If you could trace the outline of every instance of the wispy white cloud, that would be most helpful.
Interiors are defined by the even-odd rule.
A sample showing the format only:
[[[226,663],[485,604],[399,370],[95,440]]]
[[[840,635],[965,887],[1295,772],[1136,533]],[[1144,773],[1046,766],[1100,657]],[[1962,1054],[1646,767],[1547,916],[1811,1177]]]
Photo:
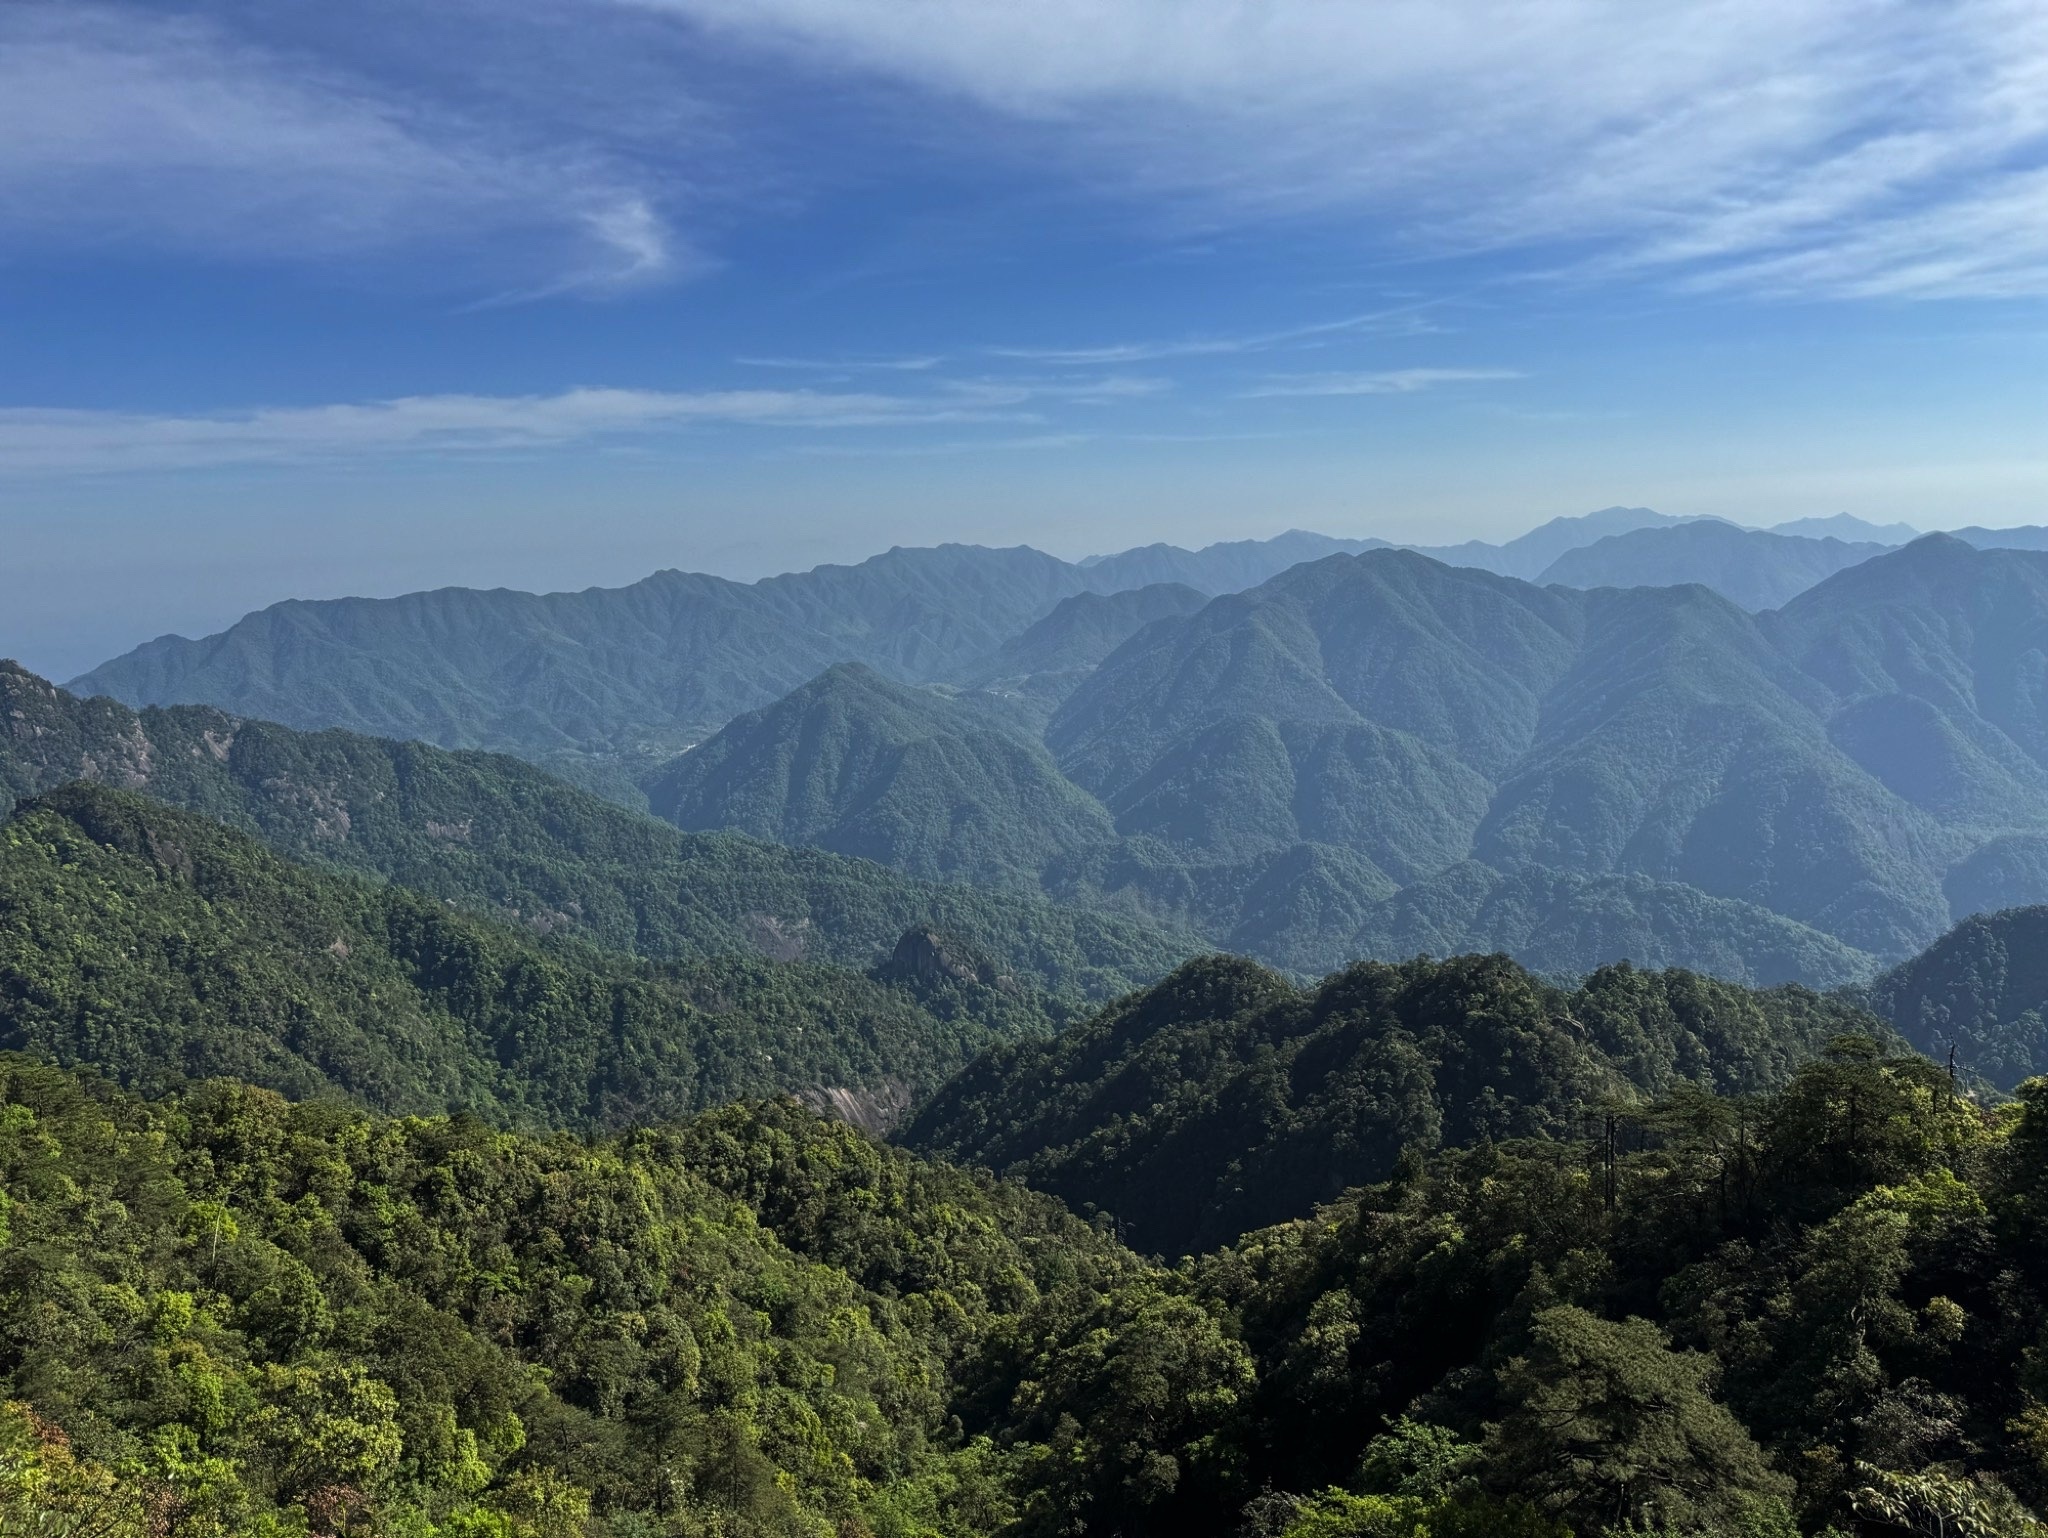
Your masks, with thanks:
[[[585,387],[547,395],[438,394],[365,402],[184,414],[0,407],[0,476],[178,469],[310,459],[382,459],[409,454],[543,450],[599,441],[632,441],[708,425],[816,431],[970,424],[1038,424],[1064,406],[1099,407],[1145,399],[1168,388],[1161,380],[1107,374],[1099,377],[991,378],[935,381],[916,394],[815,388],[676,391]]]
[[[748,355],[733,360],[744,366],[799,371],[839,373],[848,374],[873,371],[894,372],[921,372],[934,369],[946,360],[937,355],[915,355],[880,358],[818,358]]]
[[[1243,355],[1345,335],[1418,335],[1432,328],[1423,313],[1432,304],[1424,302],[1275,330],[1077,347],[995,347],[986,350],[993,356],[1058,364],[1106,366],[1138,362]]]
[[[42,240],[135,245],[240,261],[276,258],[360,260],[397,251],[461,251],[465,269],[521,293],[613,289],[686,270],[696,261],[647,188],[595,145],[535,144],[313,59],[259,46],[203,19],[120,5],[13,0],[0,8],[0,246]]]
[[[981,437],[907,443],[844,442],[838,441],[803,443],[788,452],[803,458],[875,458],[904,459],[937,458],[1028,451],[1063,450],[1098,442],[1101,435],[1081,432],[1050,432],[1003,437]]]
[[[1040,401],[1090,405],[1101,405],[1132,401],[1163,394],[1172,388],[1170,381],[1155,377],[1110,374],[1097,377],[1006,378],[989,377],[947,380],[942,388],[953,399],[994,407]]]
[[[1357,372],[1329,372],[1273,376],[1240,394],[1245,398],[1286,397],[1327,397],[1414,394],[1443,385],[1516,380],[1526,377],[1521,371],[1499,368],[1418,368]]]
[[[1560,247],[1576,272],[1644,271],[1723,288],[1840,296],[2048,294],[2048,9],[2035,0],[1382,0],[1041,0],[1017,6],[957,0],[633,0],[836,73],[855,67],[1000,116],[1099,183],[1182,200],[1193,218],[1215,222],[1313,214],[1363,220],[1373,236],[1427,254],[1505,247]],[[1120,362],[1179,354],[1134,349],[1070,353],[1071,361]]]
[[[1018,409],[1035,396],[1021,387],[1002,397],[951,392],[916,398],[877,393],[794,390],[653,391],[620,389],[581,389],[543,396],[429,395],[365,403],[264,409],[235,413],[183,415],[0,408],[0,475],[181,469],[300,460],[547,449],[600,440],[623,439],[712,425],[791,429],[846,429],[1036,420]]]

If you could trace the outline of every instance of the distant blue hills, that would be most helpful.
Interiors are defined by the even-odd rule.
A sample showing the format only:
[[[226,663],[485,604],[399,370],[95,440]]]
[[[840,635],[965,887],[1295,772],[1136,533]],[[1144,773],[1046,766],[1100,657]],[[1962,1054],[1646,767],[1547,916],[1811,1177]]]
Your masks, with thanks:
[[[135,706],[198,704],[287,725],[511,752],[672,822],[870,859],[911,876],[1119,911],[1308,973],[1361,956],[1505,949],[1535,968],[1568,973],[1619,958],[1694,966],[1740,980],[1846,982],[1917,950],[1969,913],[2048,898],[2048,530],[1970,531],[1926,537],[1841,516],[1759,530],[1616,507],[1547,524],[1507,543],[1414,549],[1302,532],[1191,549],[1162,544],[1072,563],[1029,549],[941,545],[749,583],[667,571],[625,588],[550,595],[449,589],[391,599],[280,603],[201,641],[168,636],[103,665],[68,687]]]

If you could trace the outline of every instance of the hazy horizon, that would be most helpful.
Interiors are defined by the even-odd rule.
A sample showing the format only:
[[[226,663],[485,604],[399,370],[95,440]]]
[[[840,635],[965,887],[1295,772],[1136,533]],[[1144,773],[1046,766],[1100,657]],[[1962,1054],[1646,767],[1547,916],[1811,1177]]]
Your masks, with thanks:
[[[700,560],[657,558],[658,540],[623,551],[562,550],[540,554],[462,548],[444,552],[446,580],[412,579],[414,551],[391,570],[302,572],[295,562],[229,568],[216,572],[217,591],[198,581],[163,594],[162,613],[192,618],[152,628],[132,603],[105,610],[79,603],[75,594],[33,579],[33,561],[10,561],[0,583],[7,591],[0,634],[0,655],[61,684],[147,641],[174,635],[194,639],[221,632],[246,615],[288,600],[377,599],[450,587],[552,593],[627,586],[663,570],[695,571],[746,583],[824,565],[853,565],[895,548],[955,543],[996,547],[1029,546],[1073,563],[1158,542],[1192,548],[1235,540],[1266,540],[1295,529],[1341,539],[1383,538],[1397,544],[1449,545],[1475,538],[1498,544],[1552,520],[1543,517],[1498,533],[1396,538],[1373,528],[1343,529],[1292,525],[1251,533],[1225,531],[1193,540],[1162,536],[1104,548],[1049,548],[1048,542],[1000,537],[886,541],[856,549],[860,535],[850,536],[843,551],[777,564],[772,548],[740,542],[699,550]],[[62,624],[39,626],[24,621],[68,605],[78,627],[67,635]],[[288,590],[268,590],[266,582],[297,582]],[[1575,518],[1600,509],[1588,508],[1552,516]],[[505,572],[498,578],[475,576],[479,572]],[[1932,524],[1917,526],[1922,533],[1938,531]],[[1953,519],[1947,527],[1969,526]],[[596,573],[586,581],[575,573]]]

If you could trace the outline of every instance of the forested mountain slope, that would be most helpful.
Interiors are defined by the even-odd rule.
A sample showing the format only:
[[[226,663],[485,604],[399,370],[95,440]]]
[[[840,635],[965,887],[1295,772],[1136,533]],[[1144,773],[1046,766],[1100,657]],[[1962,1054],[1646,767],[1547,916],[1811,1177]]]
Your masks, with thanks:
[[[1208,595],[1180,583],[1161,583],[1107,594],[1085,593],[1066,600],[959,679],[971,689],[963,696],[968,703],[982,706],[1007,724],[1038,738],[1054,708],[1111,653],[1150,623],[1191,615],[1208,601]]]
[[[1113,810],[1120,828],[1242,856],[1308,839],[1353,849],[1403,883],[1453,849],[1497,869],[1635,874],[1766,908],[1870,952],[1901,957],[1929,941],[1955,916],[1944,884],[1992,842],[2036,837],[2048,812],[2048,678],[2037,666],[2048,640],[2048,564],[2031,552],[1981,551],[1937,535],[1838,574],[1779,611],[1753,617],[1700,588],[1570,592],[1459,571],[1395,551],[1321,561],[1137,635],[1083,683],[1052,717],[1046,740],[1065,771]],[[2019,887],[2032,845],[2004,843],[2000,879]],[[1381,769],[1343,774],[1369,751]]]
[[[1771,1094],[1734,1103],[1694,1091],[1622,1116],[1597,1138],[1516,1140],[1406,1157],[1392,1179],[1165,1273],[1028,1191],[890,1151],[784,1103],[732,1109],[597,1144],[501,1133],[467,1118],[391,1122],[218,1083],[151,1105],[47,1067],[0,1059],[0,1206],[7,1232],[0,1306],[0,1523],[121,1538],[349,1533],[364,1538],[1039,1537],[1092,1532],[1142,1538],[1624,1538],[1778,1538],[1858,1531],[2040,1538],[2024,1502],[2048,1499],[2033,1348],[2048,1320],[2048,1127],[2038,1092],[1996,1117],[1948,1089],[1934,1065],[1849,1038]]]
[[[1195,608],[1179,588],[1092,595],[1106,562],[1075,568],[1031,552],[900,551],[865,565],[731,589],[819,645],[776,651],[775,668],[857,645],[876,653],[866,672],[819,666],[647,781],[681,822],[868,854],[915,873],[1023,889],[1177,928],[1307,973],[1419,943],[1433,949],[1506,948],[1544,969],[1583,970],[1612,959],[1711,967],[1746,980],[1840,983],[1910,954],[1974,908],[2048,901],[2048,556],[1931,536],[1839,572],[1779,609],[1754,615],[1699,586],[1567,590],[1386,549],[1325,557]],[[614,653],[578,642],[565,650],[620,688],[668,668],[766,693],[768,673],[695,666],[693,600],[677,651],[644,630]],[[811,915],[718,904],[779,946]],[[1006,945],[939,913],[894,914],[865,960],[911,923],[935,922],[996,953]],[[1673,523],[1646,531],[1661,539],[1722,538],[1714,525]],[[576,595],[583,622],[611,614],[605,595]],[[738,645],[755,632],[706,620],[706,633]],[[1542,535],[1552,541],[1597,533],[1599,519]],[[308,644],[292,665],[319,666],[325,643]]]
[[[208,1538],[313,1532],[437,1537],[626,1538],[708,1532],[748,1538],[828,1532],[991,1534],[1034,1500],[1050,1505],[1039,1531],[1088,1503],[1084,1476],[1034,1457],[1051,1427],[1012,1403],[996,1341],[1071,1353],[1072,1321],[1106,1313],[1127,1321],[1165,1308],[1159,1277],[1044,1197],[907,1158],[785,1104],[728,1111],[599,1145],[495,1131],[472,1119],[379,1122],[337,1104],[292,1105],[262,1091],[221,1083],[151,1106],[16,1058],[0,1058],[0,1188],[11,1244],[0,1302],[0,1525],[10,1532]]]
[[[9,663],[0,663],[0,797],[33,795],[81,778],[139,791],[254,834],[286,857],[372,875],[536,931],[578,935],[606,948],[664,961],[743,955],[867,968],[887,955],[906,929],[928,926],[967,942],[1027,984],[1061,995],[1102,998],[1158,976],[1198,947],[1192,938],[1137,921],[949,884],[921,883],[875,866],[730,835],[693,836],[580,791],[517,759],[330,732],[307,734],[197,706],[135,713],[107,699],[80,700]]]
[[[1043,738],[1060,770],[1114,819],[1113,841],[1081,810],[1048,818],[1058,795],[1038,764],[1025,794],[1009,765],[1017,753],[961,703],[894,685],[838,691],[832,737],[913,743],[950,767],[930,797],[963,832],[954,870],[984,860],[993,829],[1012,828],[1004,879],[1035,855],[1046,891],[1185,919],[1222,944],[1312,972],[1358,956],[1503,947],[1546,969],[1584,970],[1611,959],[1713,967],[1745,980],[1838,983],[1932,941],[1982,891],[2008,902],[2048,896],[2048,682],[2031,661],[2048,647],[2048,569],[2038,554],[1986,551],[1934,536],[1841,573],[1781,610],[1755,616],[1699,586],[1576,591],[1532,585],[1394,550],[1330,558],[1138,631],[1077,686],[1052,715]],[[760,755],[771,794],[739,805],[686,762],[675,773],[701,782],[689,819],[806,840],[798,807],[887,807],[900,787],[875,765],[823,755],[814,784],[780,750]],[[888,858],[943,871],[949,858],[928,809],[925,823]],[[707,759],[727,784],[751,782],[738,733],[715,738]]]
[[[1133,635],[1155,620],[1185,616],[1205,605],[1208,596],[1185,584],[1162,583],[1105,594],[1087,593],[1064,600],[1040,620],[1003,645],[983,663],[976,681],[1026,682],[1039,676],[1085,674]]]
[[[1922,954],[1884,974],[1870,989],[1871,1006],[1919,1049],[1942,1062],[1952,1049],[1961,1066],[2009,1092],[2025,1079],[2048,1072],[2048,906],[1980,914],[1961,923]]]
[[[2040,829],[2048,816],[2048,560],[2034,552],[1980,551],[1947,536],[1930,536],[1894,554],[1842,573],[1762,621],[1776,646],[1829,691],[1826,719],[1831,737],[1846,753],[1903,801],[1960,827],[1989,830]]]
[[[1306,991],[1241,958],[1203,958],[1053,1039],[995,1048],[945,1086],[902,1135],[913,1147],[1016,1175],[1081,1209],[1113,1212],[1133,1245],[1172,1256],[1230,1242],[1241,1232],[1298,1217],[1356,1185],[1386,1178],[1406,1151],[1508,1138],[1581,1134],[1596,1109],[1693,1085],[1739,1094],[1776,1086],[1838,1035],[1883,1028],[1852,1005],[1792,987],[1760,993],[1687,973],[1605,968],[1571,991],[1546,984],[1503,957],[1466,956],[1443,962],[1361,963]]]
[[[377,1109],[417,1112],[463,1109],[531,1126],[616,1126],[675,1116],[751,1094],[844,1089],[862,1100],[898,1102],[939,1081],[996,1038],[1051,1027],[1044,1004],[1024,990],[962,979],[924,995],[845,970],[737,959],[655,967],[474,918],[414,892],[293,866],[239,833],[126,793],[81,783],[26,802],[0,828],[0,1047],[98,1067],[128,1083],[159,1086],[211,1075],[230,1075],[301,1097],[340,1093]]]
[[[1038,871],[1062,854],[1116,839],[1108,811],[1062,775],[1042,745],[923,690],[897,685],[856,664],[829,670],[773,706],[741,717],[654,777],[647,786],[650,809],[686,829],[727,829],[879,862],[918,876],[1035,885]]]
[[[1868,976],[1869,959],[1838,941],[1758,907],[1639,877],[1524,869],[1511,876],[1464,859],[1471,833],[1454,819],[1439,817],[1442,837],[1401,796],[1419,781],[1406,742],[1394,733],[1348,735],[1311,765],[1320,777],[1314,801],[1271,782],[1274,767],[1253,752],[1233,760],[1229,741],[1199,738],[1175,764],[1146,813],[1170,810],[1173,820],[1120,817],[1061,775],[1045,750],[969,702],[849,669],[835,669],[769,710],[743,717],[649,783],[652,806],[687,827],[722,827],[872,858],[915,873],[1042,889],[1079,909],[1135,912],[1195,928],[1215,943],[1312,975],[1365,956],[1509,949],[1535,967],[1571,973],[1625,956],[1648,964],[1693,966],[1745,980],[1841,982]],[[1485,807],[1485,781],[1441,753],[1434,761],[1475,821]],[[1209,775],[1219,788],[1185,794]],[[1403,888],[1387,870],[1418,878]],[[1139,729],[1127,716],[1119,741]]]
[[[1508,1525],[1460,1527],[1426,1512],[1438,1491],[1476,1488],[1531,1497],[1581,1535],[1650,1531],[1684,1535],[1955,1534],[2039,1538],[2048,1471],[2029,1435],[2044,1406],[2028,1353],[2048,1314],[2042,1194],[2048,1187],[2048,1109],[2034,1092],[2021,1115],[1992,1117],[1948,1089],[1934,1065],[1848,1041],[1799,1073],[1783,1091],[1743,1104],[1689,1095],[1617,1124],[1612,1141],[1499,1144],[1407,1162],[1391,1182],[1198,1261],[1195,1286],[1239,1323],[1258,1378],[1239,1413],[1252,1432],[1247,1474],[1281,1492],[1344,1485],[1307,1508],[1280,1503],[1294,1534],[1518,1532]]]
[[[106,693],[133,705],[203,703],[301,728],[336,727],[460,747],[503,748],[532,758],[556,751],[605,754],[672,753],[742,712],[765,705],[837,662],[860,661],[907,680],[944,678],[995,650],[1066,597],[1102,584],[1077,567],[1034,551],[946,547],[889,552],[852,567],[829,566],[749,584],[671,570],[625,588],[545,595],[448,589],[390,599],[283,603],[249,616],[220,635],[197,641],[171,637],[150,643],[76,681],[73,693]]]
[[[1585,515],[1555,518],[1526,533],[1498,544],[1475,540],[1447,546],[1409,546],[1417,552],[1450,565],[1471,567],[1528,580],[1536,577],[1567,552],[1611,536],[1639,529],[1672,527],[1689,521],[1643,508],[1613,506]]]

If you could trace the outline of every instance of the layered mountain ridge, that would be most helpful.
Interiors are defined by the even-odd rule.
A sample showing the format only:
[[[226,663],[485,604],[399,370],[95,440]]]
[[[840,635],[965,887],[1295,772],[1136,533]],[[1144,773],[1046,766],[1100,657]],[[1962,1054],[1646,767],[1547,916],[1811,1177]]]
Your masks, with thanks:
[[[1499,946],[1562,972],[1617,958],[1706,966],[1748,979],[1843,982],[1870,958],[1908,955],[1964,915],[1948,892],[1990,883],[2017,900],[2048,897],[2048,870],[2032,862],[2048,826],[2048,560],[1933,536],[1839,573],[1779,610],[1755,616],[1702,586],[1580,590],[1535,585],[1393,549],[1329,557],[1137,629],[1061,700],[1039,739],[976,708],[973,695],[909,687],[860,671],[834,670],[672,763],[657,782],[656,807],[688,827],[722,827],[864,855],[921,874],[1016,882],[1183,917],[1223,943],[1307,972],[1354,957]],[[1749,954],[1751,963],[1667,948],[1689,944]]]
[[[519,759],[329,731],[309,734],[199,706],[132,711],[110,699],[81,700],[12,664],[0,663],[0,801],[41,795],[80,780],[138,793],[253,835],[285,859],[408,887],[439,901],[543,935],[564,935],[657,963],[741,957],[865,969],[881,961],[911,928],[935,928],[992,957],[1006,973],[1063,998],[1100,999],[1157,976],[1199,947],[1195,937],[1120,916],[952,883],[923,882],[873,864],[727,834],[695,835],[588,794]]]
[[[1920,947],[1972,910],[2048,899],[2048,735],[2041,726],[2041,557],[1971,542],[2025,543],[2027,529],[1935,537],[1887,551],[1894,530],[1826,523],[1812,538],[1620,508],[1548,524],[1506,545],[1420,551],[1299,533],[1190,551],[1160,545],[1075,565],[1032,551],[943,546],[749,584],[665,572],[629,589],[545,596],[447,591],[391,600],[280,604],[209,640],[156,642],[80,681],[127,698],[209,698],[228,710],[438,741],[495,743],[692,830],[723,830],[880,862],[922,880],[1005,888],[1203,938],[1305,974],[1367,956],[1503,948],[1543,971],[1580,972],[1612,959],[1707,968],[1747,981],[1847,982]]]
[[[1389,542],[1292,531],[1271,539],[1224,542],[1193,550],[1158,544],[1074,564],[1026,547],[999,549],[962,545],[895,549],[855,565],[827,565],[747,583],[671,569],[623,588],[547,594],[450,588],[384,599],[288,600],[252,614],[213,637],[156,639],[73,680],[74,693],[109,695],[131,705],[204,704],[301,728],[335,727],[456,747],[506,750],[581,772],[617,795],[631,783],[606,765],[622,754],[635,767],[699,740],[738,714],[762,707],[836,663],[860,662],[902,682],[966,681],[999,665],[1003,649],[1067,598],[1175,583],[1208,597],[1250,589],[1303,562],[1387,547]],[[1618,535],[1676,535],[1696,522],[1640,508],[1612,508],[1580,517],[1558,518],[1508,542],[1415,548],[1437,560],[1535,580],[1569,552]],[[1970,531],[1971,542],[2025,542],[2041,530]]]

